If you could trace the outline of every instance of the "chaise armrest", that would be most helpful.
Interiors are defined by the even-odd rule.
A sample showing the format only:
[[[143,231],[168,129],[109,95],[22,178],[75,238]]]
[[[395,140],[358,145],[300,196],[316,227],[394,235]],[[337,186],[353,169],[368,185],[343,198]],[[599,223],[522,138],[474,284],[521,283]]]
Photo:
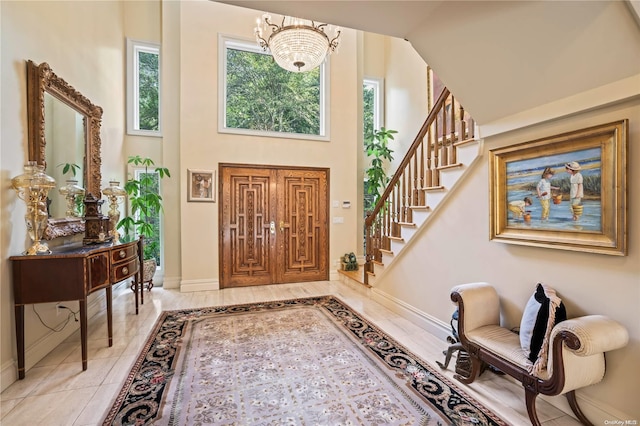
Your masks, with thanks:
[[[451,300],[458,304],[459,314],[459,328],[464,334],[486,325],[500,325],[500,309],[499,298],[497,293],[493,286],[483,282],[478,282],[459,285],[451,289]]]
[[[619,323],[603,315],[590,315],[566,320],[559,323],[553,328],[550,341],[554,341],[557,335],[561,333],[565,334],[570,332],[577,340],[577,342],[573,341],[567,345],[576,355],[583,356],[588,356],[613,350],[626,346],[629,340],[629,336],[626,328]]]

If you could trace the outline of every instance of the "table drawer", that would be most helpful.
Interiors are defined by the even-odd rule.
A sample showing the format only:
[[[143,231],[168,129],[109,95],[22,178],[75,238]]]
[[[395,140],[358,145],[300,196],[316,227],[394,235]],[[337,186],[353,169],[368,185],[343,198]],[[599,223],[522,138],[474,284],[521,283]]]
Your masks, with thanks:
[[[116,283],[130,277],[134,275],[138,272],[140,266],[138,258],[134,258],[127,262],[120,263],[116,265],[112,265],[111,278],[112,283]]]
[[[127,246],[119,247],[121,248],[116,248],[111,250],[111,258],[112,264],[123,261],[137,255],[137,244],[134,243]]]

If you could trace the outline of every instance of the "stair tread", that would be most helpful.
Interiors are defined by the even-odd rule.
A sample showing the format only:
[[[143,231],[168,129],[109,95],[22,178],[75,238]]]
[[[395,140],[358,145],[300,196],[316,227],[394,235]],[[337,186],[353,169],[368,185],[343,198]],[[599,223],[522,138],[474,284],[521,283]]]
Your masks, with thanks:
[[[476,142],[476,143],[480,141],[479,140],[475,138],[469,138],[464,140],[455,142],[454,145],[455,146],[456,146],[473,143]]]
[[[381,262],[376,260],[373,260],[372,263],[379,265],[384,266],[384,263]]]
[[[445,189],[445,187],[443,186],[433,186],[431,187],[427,187],[422,189],[422,190],[427,191],[440,191]]]
[[[416,224],[412,222],[399,222],[397,223],[401,226],[408,227],[416,227]]]
[[[417,206],[418,205],[414,206],[409,206],[411,209],[416,210],[430,210],[431,208],[431,207],[426,205],[422,206]]]
[[[398,237],[390,236],[388,238],[393,241],[402,242],[404,242],[404,239],[402,237]]]
[[[380,249],[378,250],[382,253],[393,255],[393,252],[389,250],[384,249]]]
[[[453,163],[455,164],[451,164],[437,167],[438,170],[444,170],[449,169],[462,167],[463,165],[463,163]]]

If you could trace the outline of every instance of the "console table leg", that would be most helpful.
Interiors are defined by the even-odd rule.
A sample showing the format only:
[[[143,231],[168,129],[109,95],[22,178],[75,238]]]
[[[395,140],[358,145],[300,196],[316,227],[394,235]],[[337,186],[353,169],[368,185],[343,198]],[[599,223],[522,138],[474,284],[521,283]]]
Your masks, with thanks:
[[[25,354],[24,331],[24,305],[14,305],[15,313],[15,323],[17,344],[18,366],[18,379],[24,379],[25,375]]]
[[[108,332],[108,345],[110,348],[113,344],[113,331],[112,308],[112,287],[110,284],[106,289],[106,302],[107,310]]]
[[[82,367],[83,371],[87,369],[87,357],[88,359],[87,350],[87,318],[86,299],[79,300],[80,316],[81,340],[82,363]]]

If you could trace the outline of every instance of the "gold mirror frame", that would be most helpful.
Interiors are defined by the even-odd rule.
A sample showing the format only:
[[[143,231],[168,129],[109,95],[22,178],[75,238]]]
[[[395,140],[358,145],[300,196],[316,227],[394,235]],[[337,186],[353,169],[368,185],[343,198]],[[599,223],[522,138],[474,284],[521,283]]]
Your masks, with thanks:
[[[85,152],[83,168],[84,184],[87,193],[91,193],[101,199],[101,146],[100,129],[103,110],[97,106],[52,71],[51,67],[45,62],[38,65],[29,60],[27,64],[27,101],[28,123],[28,148],[29,160],[46,166],[45,150],[46,146],[45,129],[45,92],[64,103],[83,116],[85,139]],[[68,236],[84,232],[84,223],[79,219],[50,218],[48,228],[45,234],[45,239]]]

